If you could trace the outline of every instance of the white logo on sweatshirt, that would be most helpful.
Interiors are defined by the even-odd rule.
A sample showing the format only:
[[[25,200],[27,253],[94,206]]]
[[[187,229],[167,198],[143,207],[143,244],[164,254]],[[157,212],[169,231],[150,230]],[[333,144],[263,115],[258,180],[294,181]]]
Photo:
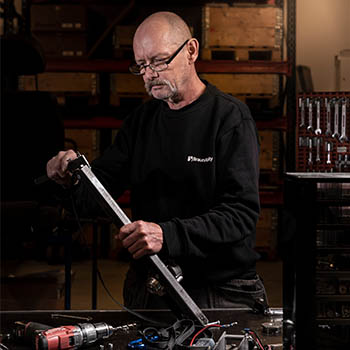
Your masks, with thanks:
[[[213,162],[213,157],[200,158],[194,157],[196,156],[189,155],[187,158],[187,162],[195,162],[204,163]]]

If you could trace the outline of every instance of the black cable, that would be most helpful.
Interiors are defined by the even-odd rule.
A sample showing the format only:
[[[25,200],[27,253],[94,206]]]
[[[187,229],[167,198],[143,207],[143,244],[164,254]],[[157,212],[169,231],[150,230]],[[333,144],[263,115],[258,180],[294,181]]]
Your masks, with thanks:
[[[71,200],[73,213],[76,219],[78,225],[80,236],[79,234],[79,238],[82,238],[84,244],[87,246],[87,240],[84,233],[77,211],[75,204],[74,198],[72,194],[70,194],[70,198]]]
[[[97,269],[97,273],[101,283],[103,287],[112,300],[119,306],[126,311],[139,318],[145,321],[155,325],[163,327],[167,325],[164,324],[144,316],[137,312],[126,307],[115,299],[106,286],[103,279],[99,269]],[[70,198],[71,197],[73,213],[75,217],[79,227],[80,232],[83,233],[82,228],[75,204],[74,198],[71,194]]]
[[[158,326],[164,327],[166,325],[164,324],[144,316],[137,312],[133,310],[128,308],[121,303],[116,300],[110,292],[106,286],[103,279],[99,269],[97,269],[98,276],[103,287],[112,300],[119,306],[126,311],[139,318],[143,320]]]

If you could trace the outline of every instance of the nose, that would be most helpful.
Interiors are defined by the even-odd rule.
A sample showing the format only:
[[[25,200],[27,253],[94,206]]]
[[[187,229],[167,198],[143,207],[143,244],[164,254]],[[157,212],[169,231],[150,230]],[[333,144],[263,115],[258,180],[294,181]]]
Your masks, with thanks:
[[[157,72],[152,69],[151,69],[149,65],[145,66],[145,68],[144,79],[149,80],[159,76],[158,72]]]

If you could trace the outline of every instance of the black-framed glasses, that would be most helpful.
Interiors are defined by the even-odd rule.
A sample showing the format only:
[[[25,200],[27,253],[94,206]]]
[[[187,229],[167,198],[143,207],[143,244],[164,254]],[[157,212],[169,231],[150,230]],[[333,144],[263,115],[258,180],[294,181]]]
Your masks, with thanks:
[[[140,64],[140,65],[135,63],[129,66],[129,69],[132,74],[137,75],[144,75],[146,71],[147,66],[148,67],[154,71],[156,72],[160,72],[165,70],[169,67],[168,66],[172,61],[179,53],[182,49],[188,42],[191,39],[187,39],[174,53],[174,54],[170,56],[167,60],[161,62],[155,63],[151,63],[146,65]]]

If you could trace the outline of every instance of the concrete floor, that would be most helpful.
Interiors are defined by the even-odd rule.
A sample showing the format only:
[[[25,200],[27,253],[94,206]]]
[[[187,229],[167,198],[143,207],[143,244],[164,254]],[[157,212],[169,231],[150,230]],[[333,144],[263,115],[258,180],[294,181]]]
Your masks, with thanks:
[[[29,309],[33,309],[32,305],[37,309],[63,309],[64,305],[64,297],[61,295],[57,295],[57,285],[46,283],[42,277],[39,284],[17,284],[12,286],[11,292],[2,290],[1,297],[1,310]],[[71,294],[71,309],[78,310],[88,310],[92,308],[92,265],[91,260],[83,260],[85,261],[74,262],[72,267],[73,275]],[[264,281],[271,307],[282,307],[282,263],[278,260],[273,261],[259,261],[257,265],[257,271]],[[98,259],[98,268],[106,286],[111,294],[119,303],[123,303],[122,292],[123,281],[128,267],[128,263],[114,259]],[[29,274],[51,271],[59,271],[61,278],[61,289],[63,289],[63,277],[64,265],[50,265],[43,261],[29,260],[22,261],[7,261],[2,263],[2,276],[25,276]],[[101,282],[98,280],[97,299],[97,309],[105,310],[120,309],[121,307],[114,302],[103,287]],[[6,283],[2,283],[2,288],[6,288]],[[49,289],[54,290],[51,293]]]

